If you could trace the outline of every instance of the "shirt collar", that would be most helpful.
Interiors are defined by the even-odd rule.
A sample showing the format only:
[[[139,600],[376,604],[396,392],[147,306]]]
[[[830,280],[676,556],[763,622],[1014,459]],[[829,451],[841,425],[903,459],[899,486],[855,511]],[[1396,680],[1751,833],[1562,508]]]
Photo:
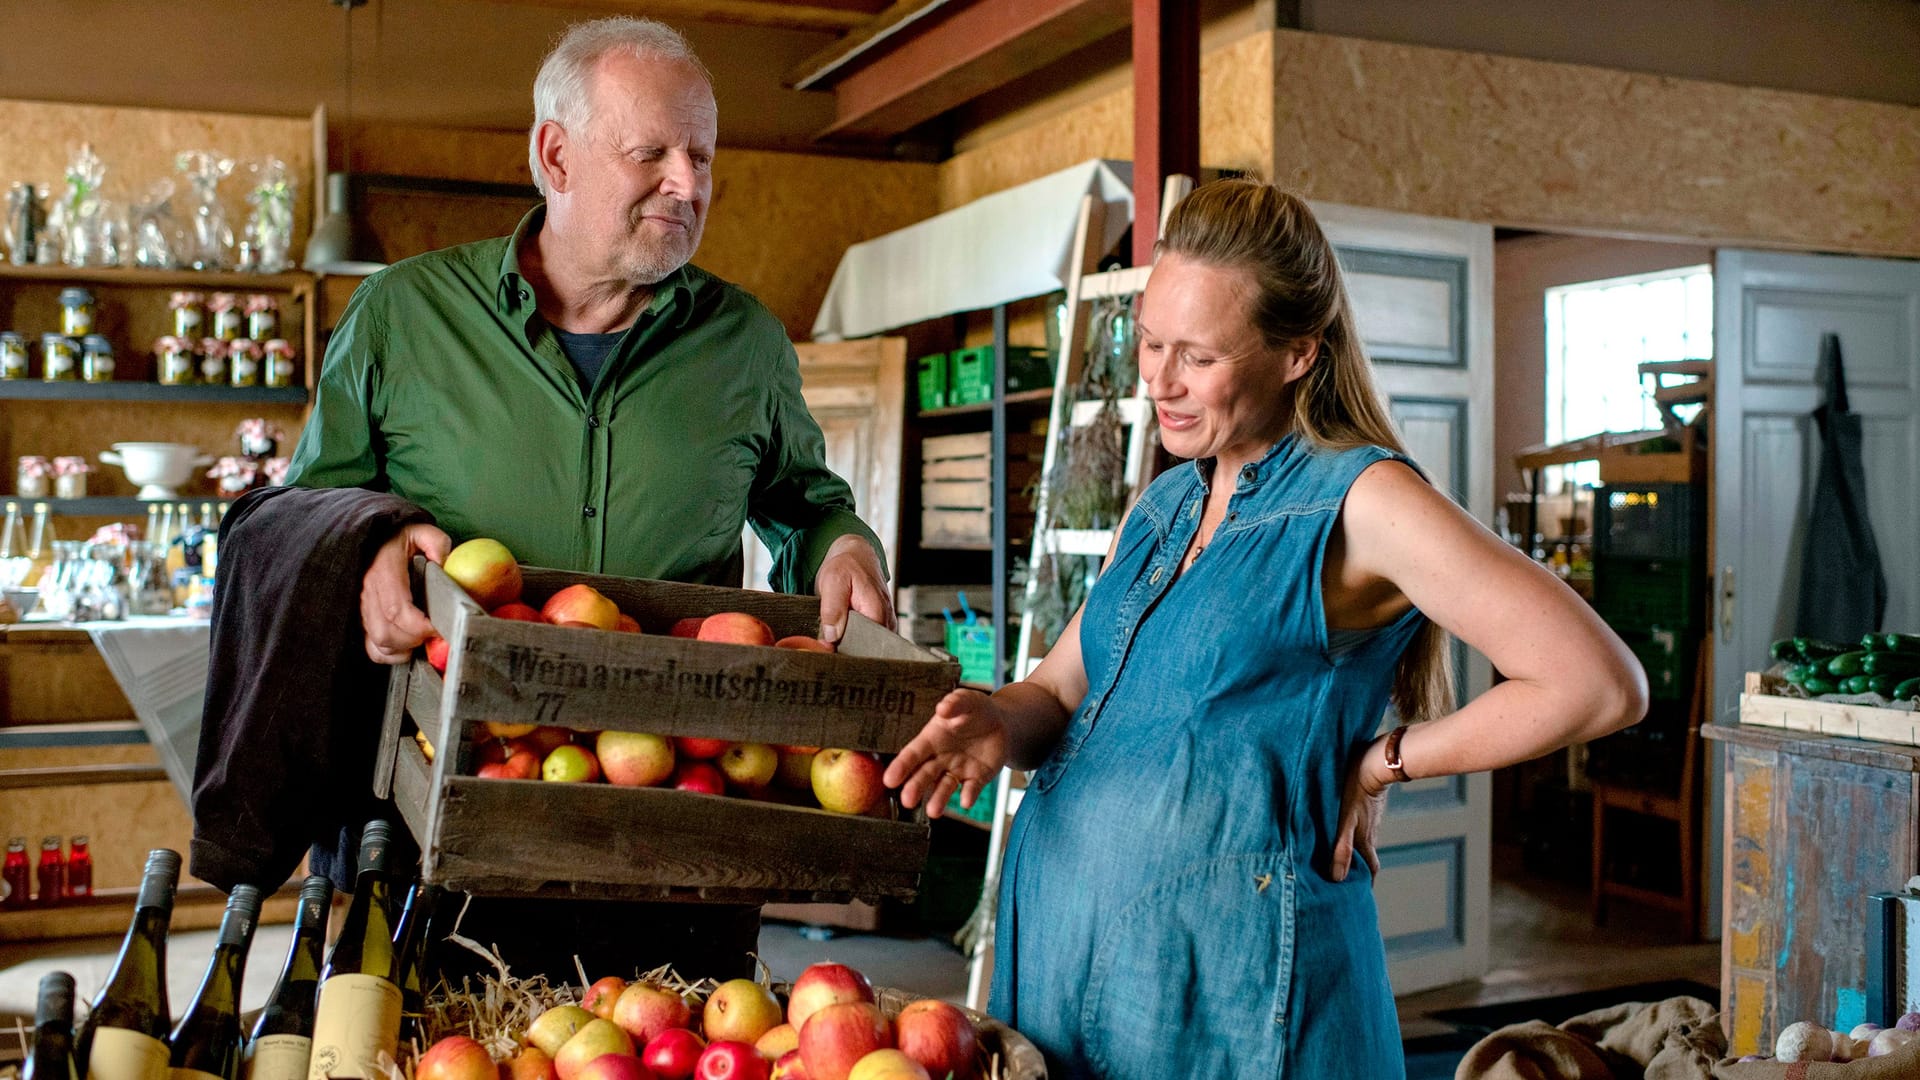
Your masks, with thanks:
[[[1236,491],[1249,491],[1274,474],[1277,469],[1276,459],[1290,451],[1302,440],[1297,431],[1291,431],[1269,448],[1258,462],[1243,465],[1233,480]],[[1202,458],[1191,462],[1203,490],[1211,491],[1213,473],[1217,463],[1215,458]]]
[[[546,204],[540,203],[531,208],[523,217],[508,240],[501,258],[496,289],[496,309],[502,316],[528,318],[535,312],[537,305],[531,286],[520,272],[519,252],[523,243],[538,231],[544,222]],[[693,312],[694,284],[688,266],[683,265],[670,273],[655,286],[653,298],[642,313],[642,318],[658,318],[670,312],[675,328],[685,327]]]

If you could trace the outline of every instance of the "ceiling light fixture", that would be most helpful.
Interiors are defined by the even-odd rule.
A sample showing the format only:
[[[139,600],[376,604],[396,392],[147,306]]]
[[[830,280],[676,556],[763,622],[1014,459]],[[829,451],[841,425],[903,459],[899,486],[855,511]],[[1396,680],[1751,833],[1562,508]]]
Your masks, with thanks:
[[[353,38],[351,18],[353,10],[366,4],[368,0],[328,0],[331,4],[344,10],[345,39],[343,55],[343,83],[345,98],[342,142],[345,171],[329,172],[326,179],[326,214],[313,231],[306,248],[303,265],[310,273],[352,275],[370,274],[386,265],[375,239],[353,214],[351,176],[354,117],[353,106]]]

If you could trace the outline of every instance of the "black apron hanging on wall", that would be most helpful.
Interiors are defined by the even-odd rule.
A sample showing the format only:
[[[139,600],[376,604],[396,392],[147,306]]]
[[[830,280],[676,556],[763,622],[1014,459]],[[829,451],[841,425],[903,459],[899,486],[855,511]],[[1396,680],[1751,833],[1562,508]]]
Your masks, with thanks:
[[[1889,595],[1868,514],[1862,449],[1863,439],[1861,418],[1849,410],[1839,339],[1831,332],[1822,338],[1818,378],[1825,380],[1825,402],[1812,413],[1820,434],[1820,456],[1806,525],[1796,633],[1845,644],[1857,641],[1862,634],[1881,629]]]

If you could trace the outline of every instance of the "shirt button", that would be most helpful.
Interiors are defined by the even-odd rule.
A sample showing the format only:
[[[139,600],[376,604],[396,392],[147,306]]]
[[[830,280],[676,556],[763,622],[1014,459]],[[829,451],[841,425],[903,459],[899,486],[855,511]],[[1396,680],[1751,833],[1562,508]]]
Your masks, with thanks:
[[[527,290],[523,289],[518,292],[518,296],[521,301],[527,301],[531,299],[531,293]]]
[[[600,421],[597,415],[590,415],[588,418],[587,424],[589,428],[596,428],[600,426]]]
[[[1242,482],[1249,483],[1253,481],[1257,478],[1257,468],[1251,465],[1248,465],[1243,467],[1240,473],[1240,478]]]
[[[1227,515],[1227,520],[1231,521],[1236,520],[1238,516],[1237,512],[1232,512]]]
[[[595,517],[597,512],[595,507],[590,505],[583,508],[583,515],[590,518]]]

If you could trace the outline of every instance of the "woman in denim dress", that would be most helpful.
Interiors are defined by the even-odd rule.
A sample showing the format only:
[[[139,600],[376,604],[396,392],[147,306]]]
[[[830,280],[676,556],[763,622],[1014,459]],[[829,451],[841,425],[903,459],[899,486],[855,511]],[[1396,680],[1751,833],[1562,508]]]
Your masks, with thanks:
[[[1303,202],[1268,184],[1235,179],[1200,187],[1174,210],[1138,311],[1140,366],[1168,452],[1187,460],[1155,479],[1128,514],[1091,596],[1031,677],[989,695],[958,689],[889,768],[887,779],[935,813],[957,789],[966,803],[1005,764],[1036,771],[1010,835],[1000,894],[991,1011],[1041,1047],[1056,1078],[1393,1078],[1405,1073],[1374,899],[1373,833],[1389,783],[1503,767],[1634,723],[1645,713],[1645,678],[1629,652],[1579,598],[1436,491],[1409,462],[1374,391],[1332,249]],[[1508,679],[1455,712],[1450,698],[1448,631],[1487,655]],[[1388,707],[1412,725],[1375,738]]]

